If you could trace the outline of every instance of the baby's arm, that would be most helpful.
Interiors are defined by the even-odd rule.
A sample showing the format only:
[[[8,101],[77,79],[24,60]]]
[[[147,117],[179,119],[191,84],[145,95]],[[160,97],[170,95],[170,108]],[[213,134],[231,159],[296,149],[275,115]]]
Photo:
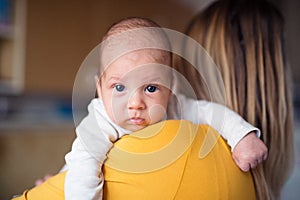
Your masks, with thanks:
[[[88,108],[89,112],[76,129],[77,137],[72,146],[72,151],[66,155],[66,161],[68,170],[65,181],[65,199],[75,200],[78,199],[102,199],[103,179],[101,168],[106,158],[106,154],[112,146],[112,142],[116,140],[119,137],[116,129],[107,120],[105,116],[103,116],[104,109],[97,99],[93,99]]]
[[[66,174],[65,183],[65,200],[96,199],[102,199],[103,178],[102,176],[101,169],[102,163],[89,154],[86,150],[84,146],[78,138],[76,138],[72,146],[72,151],[67,154],[65,159],[67,164],[68,170]]]
[[[177,96],[179,102],[180,108],[181,118],[189,120],[195,123],[204,124],[208,124],[218,131],[224,139],[226,139],[228,143],[231,147],[233,153],[233,157],[237,165],[244,171],[248,171],[250,167],[252,168],[267,158],[267,148],[263,142],[259,139],[260,135],[260,131],[247,122],[239,115],[228,108],[222,105],[211,102],[205,101],[200,101],[189,99],[182,95]]]

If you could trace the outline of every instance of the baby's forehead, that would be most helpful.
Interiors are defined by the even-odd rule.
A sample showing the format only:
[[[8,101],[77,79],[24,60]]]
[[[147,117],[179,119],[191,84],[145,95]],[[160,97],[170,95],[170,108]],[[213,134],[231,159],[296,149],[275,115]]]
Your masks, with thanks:
[[[110,63],[105,65],[102,65],[100,71],[102,72],[112,65],[121,67],[125,65],[137,65],[155,63],[164,65],[171,66],[171,53],[167,51],[158,49],[153,49],[150,48],[146,49],[141,49],[129,52],[119,56],[114,59],[112,59]],[[101,60],[99,61],[103,63]]]
[[[124,59],[128,59],[134,62],[140,60],[142,60],[154,63],[169,64],[171,58],[170,53],[163,50],[155,49],[140,49],[142,50],[137,50],[126,54],[116,59],[116,60],[126,58]]]
[[[150,27],[146,28],[141,28],[131,29],[127,30],[120,33],[115,33],[106,38],[101,44],[100,51],[100,61],[103,69],[104,68],[116,60],[120,58],[124,55],[133,52],[145,53],[145,57],[152,58],[153,61],[162,62],[167,64],[168,60],[171,60],[171,56],[170,52],[171,48],[167,38],[163,31],[159,28]],[[167,55],[165,52],[162,51],[167,51]]]
[[[104,82],[109,83],[116,81],[120,81],[125,84],[136,85],[142,85],[151,82],[155,82],[159,84],[168,85],[172,77],[172,68],[164,64],[158,63],[154,61],[147,60],[146,62],[135,62],[137,63],[129,62],[127,63],[120,60],[120,62],[117,62],[107,68],[102,74],[101,78]]]
[[[112,74],[115,76],[123,76],[127,74],[136,74],[138,77],[138,74],[145,74],[148,76],[153,75],[157,76],[157,74],[164,76],[169,75],[171,70],[170,61],[171,63],[170,52],[154,49],[144,49],[142,50],[137,50],[123,55],[116,59],[102,71],[102,75],[107,76],[111,76]]]

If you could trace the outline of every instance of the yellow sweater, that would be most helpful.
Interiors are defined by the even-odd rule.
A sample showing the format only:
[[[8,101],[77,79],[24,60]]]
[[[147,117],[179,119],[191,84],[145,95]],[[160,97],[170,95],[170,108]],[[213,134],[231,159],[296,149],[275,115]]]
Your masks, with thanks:
[[[244,173],[236,166],[231,157],[231,153],[226,143],[213,129],[208,126],[202,125],[195,125],[185,120],[177,121],[168,120],[148,127],[140,131],[124,137],[115,143],[113,149],[109,152],[107,160],[103,168],[105,178],[104,195],[104,199],[110,199],[114,200],[125,199],[138,200],[143,199],[159,199],[163,200],[174,199],[184,200],[189,199],[223,199],[227,200],[244,199],[255,199],[255,192],[253,183],[251,173]],[[64,199],[63,193],[65,173],[60,173],[47,181],[43,184],[28,191],[25,191],[21,197],[15,198],[15,200],[41,200],[39,199],[47,200]]]

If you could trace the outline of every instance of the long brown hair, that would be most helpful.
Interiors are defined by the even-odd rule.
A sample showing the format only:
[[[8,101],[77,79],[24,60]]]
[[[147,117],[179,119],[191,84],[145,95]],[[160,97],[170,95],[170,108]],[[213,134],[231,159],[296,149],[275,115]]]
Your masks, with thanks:
[[[279,199],[281,190],[288,177],[294,162],[293,147],[292,107],[286,59],[284,53],[283,28],[283,17],[276,8],[266,1],[229,0],[213,2],[209,7],[195,16],[189,25],[186,34],[193,38],[203,46],[210,55],[218,67],[223,78],[226,94],[226,105],[238,113],[250,123],[259,128],[262,132],[262,138],[269,150],[269,157],[264,163],[252,171],[258,199]],[[209,95],[199,74],[195,73],[195,69],[186,66],[188,64],[182,61],[176,63],[176,67],[190,82],[199,98],[209,99]],[[187,52],[190,53],[195,53],[195,59],[200,59],[195,52]]]

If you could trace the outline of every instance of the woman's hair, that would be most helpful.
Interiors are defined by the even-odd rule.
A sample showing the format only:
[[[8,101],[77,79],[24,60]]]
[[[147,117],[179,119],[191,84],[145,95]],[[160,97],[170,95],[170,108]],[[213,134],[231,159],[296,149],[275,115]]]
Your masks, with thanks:
[[[262,200],[269,199],[279,199],[281,190],[290,173],[294,161],[293,146],[292,108],[287,65],[284,48],[283,33],[283,18],[277,9],[268,2],[261,0],[248,1],[246,0],[226,0],[212,3],[210,6],[193,18],[187,29],[186,34],[193,38],[203,46],[219,68],[222,77],[224,82],[227,106],[237,112],[250,123],[259,128],[262,132],[262,139],[269,149],[269,157],[263,164],[252,170],[254,181],[256,188],[257,198]],[[176,67],[190,82],[199,98],[209,99],[209,94],[199,74],[182,60],[176,63]],[[195,59],[200,59],[196,54],[198,52],[187,52],[195,54]]]

